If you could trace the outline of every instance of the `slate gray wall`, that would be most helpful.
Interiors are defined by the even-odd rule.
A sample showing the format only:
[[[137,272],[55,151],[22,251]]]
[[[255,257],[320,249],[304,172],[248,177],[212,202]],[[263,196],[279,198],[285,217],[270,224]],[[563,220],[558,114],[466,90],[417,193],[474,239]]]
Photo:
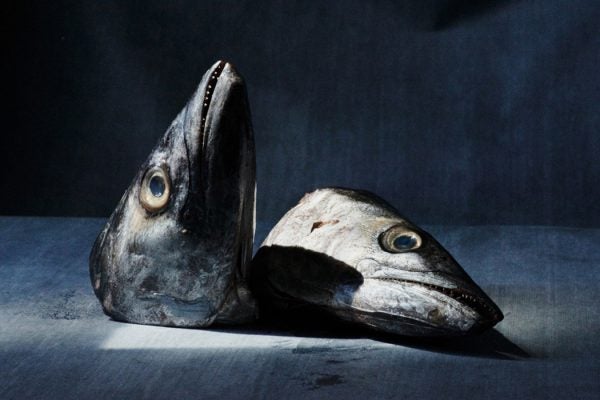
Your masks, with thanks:
[[[441,0],[381,1],[241,1],[59,2],[12,5],[10,23],[4,27],[5,55],[3,66],[11,106],[3,108],[2,156],[0,214],[107,216],[153,146],[191,94],[206,69],[220,57],[232,61],[247,80],[254,121],[258,162],[258,218],[274,222],[305,192],[324,185],[364,188],[380,194],[417,223],[599,225],[600,81],[600,9],[595,1],[486,1]]]

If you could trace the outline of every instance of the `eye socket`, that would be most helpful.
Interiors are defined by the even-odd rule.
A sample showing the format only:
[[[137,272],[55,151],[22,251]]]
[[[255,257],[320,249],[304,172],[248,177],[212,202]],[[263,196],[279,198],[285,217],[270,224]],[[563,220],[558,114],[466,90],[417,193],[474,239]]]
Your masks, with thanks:
[[[140,203],[148,212],[157,212],[165,208],[168,203],[170,194],[170,182],[168,174],[162,167],[153,167],[147,171],[142,180],[140,191]]]
[[[386,251],[394,253],[399,253],[406,252],[417,249],[421,246],[422,240],[420,236],[415,232],[406,228],[405,226],[397,225],[390,228],[381,234],[380,233],[379,240],[380,246]]]

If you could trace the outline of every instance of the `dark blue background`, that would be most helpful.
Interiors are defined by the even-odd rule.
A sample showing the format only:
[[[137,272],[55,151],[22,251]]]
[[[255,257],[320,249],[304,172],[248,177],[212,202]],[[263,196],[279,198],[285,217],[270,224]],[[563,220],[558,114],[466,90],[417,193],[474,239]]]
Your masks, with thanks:
[[[247,80],[256,134],[258,173],[258,218],[274,223],[305,192],[321,186],[334,185],[368,189],[380,194],[417,223],[599,225],[600,81],[600,8],[596,1],[416,1],[313,1],[129,2],[53,2],[46,4],[12,4],[9,24],[4,24],[5,50],[2,75],[8,78],[9,107],[3,107],[3,121],[0,214],[74,215],[107,216],[153,146],[191,94],[206,69],[220,57],[232,61]]]

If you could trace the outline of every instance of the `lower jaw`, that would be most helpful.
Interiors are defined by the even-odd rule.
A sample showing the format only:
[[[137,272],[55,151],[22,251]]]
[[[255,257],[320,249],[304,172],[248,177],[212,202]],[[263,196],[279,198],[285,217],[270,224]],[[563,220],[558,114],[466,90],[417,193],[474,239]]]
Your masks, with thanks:
[[[455,326],[449,325],[445,327],[440,325],[434,325],[427,322],[405,317],[393,316],[383,313],[363,312],[354,310],[350,313],[336,310],[334,313],[338,318],[349,322],[358,323],[370,329],[393,334],[398,335],[414,337],[457,337],[480,332],[479,328],[474,330],[475,325],[463,330]],[[484,326],[481,330],[485,330]]]
[[[462,289],[453,289],[431,284],[425,284],[420,282],[408,280],[391,278],[370,278],[376,280],[400,282],[417,285],[428,288],[461,303],[462,306],[467,307],[482,316],[486,315],[489,317],[479,322],[475,321],[474,325],[481,325],[483,330],[495,325],[497,323],[502,320],[503,317],[494,313],[492,308],[483,301],[479,299],[478,295],[469,292]]]

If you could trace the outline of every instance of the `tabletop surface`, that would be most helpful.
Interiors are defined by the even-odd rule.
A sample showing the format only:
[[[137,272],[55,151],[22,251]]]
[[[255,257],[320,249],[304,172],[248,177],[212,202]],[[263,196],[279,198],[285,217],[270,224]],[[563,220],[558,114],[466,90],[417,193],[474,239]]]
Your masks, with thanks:
[[[600,310],[600,229],[528,226],[425,226],[455,257],[463,267],[503,310],[506,318],[494,329],[476,337],[439,341],[422,341],[375,334],[309,318],[298,324],[259,323],[237,328],[200,330],[144,326],[115,322],[104,315],[91,289],[87,262],[90,246],[106,220],[100,219],[66,218],[0,217],[0,398],[199,398],[206,399],[269,398],[294,399],[353,398],[370,399],[491,398],[515,399],[556,398],[598,399],[600,388]],[[258,224],[257,244],[264,238],[270,227]]]

